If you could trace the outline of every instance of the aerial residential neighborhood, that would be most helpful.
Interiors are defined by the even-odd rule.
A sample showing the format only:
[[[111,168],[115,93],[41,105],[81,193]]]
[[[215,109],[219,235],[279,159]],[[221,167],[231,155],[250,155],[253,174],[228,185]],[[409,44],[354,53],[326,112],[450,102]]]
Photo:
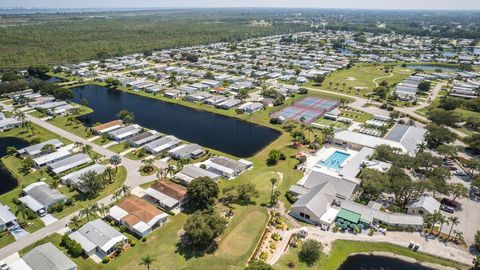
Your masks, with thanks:
[[[332,8],[321,3],[286,8],[271,0],[271,8],[224,6],[225,2],[196,9],[155,8],[140,1],[137,8],[123,8],[122,3],[55,3],[46,0],[41,7],[29,7],[30,0],[20,4],[0,3],[0,181],[0,270],[151,269],[480,269],[480,16],[478,3],[441,3],[432,8],[421,0],[402,11],[390,1],[380,4],[367,0],[364,7],[339,2]]]

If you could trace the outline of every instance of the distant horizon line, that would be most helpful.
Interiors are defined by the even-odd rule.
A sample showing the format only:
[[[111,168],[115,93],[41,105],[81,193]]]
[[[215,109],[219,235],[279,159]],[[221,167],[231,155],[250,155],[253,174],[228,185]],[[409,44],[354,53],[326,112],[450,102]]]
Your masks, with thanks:
[[[403,8],[376,8],[372,7],[368,8],[363,8],[355,7],[357,8],[334,7],[310,7],[304,6],[298,7],[278,6],[280,7],[270,6],[260,7],[256,6],[246,7],[224,7],[220,6],[206,7],[198,7],[194,6],[188,7],[37,7],[19,6],[14,7],[0,7],[0,10],[15,10],[19,11],[24,10],[77,10],[81,9],[88,10],[135,10],[139,11],[142,10],[154,10],[177,9],[306,9],[329,10],[367,10],[376,11],[380,10],[385,11],[442,11],[473,12],[479,12],[480,8],[470,9],[453,9],[447,8],[429,9],[421,8],[423,9]]]

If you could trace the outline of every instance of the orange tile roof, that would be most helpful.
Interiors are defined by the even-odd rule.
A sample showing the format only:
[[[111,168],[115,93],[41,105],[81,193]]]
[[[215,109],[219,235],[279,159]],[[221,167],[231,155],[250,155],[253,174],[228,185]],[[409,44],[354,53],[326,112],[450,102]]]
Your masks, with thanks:
[[[101,131],[101,130],[109,128],[116,125],[122,124],[122,121],[120,120],[116,120],[102,124],[99,125],[93,128],[97,131]]]
[[[168,180],[160,180],[151,186],[151,188],[156,190],[170,197],[178,200],[182,200],[185,196],[187,192],[187,190],[185,187]]]
[[[136,224],[141,221],[147,223],[155,217],[163,212],[154,206],[143,199],[133,195],[131,195],[119,201],[119,203],[116,205],[130,214],[121,219],[132,226]]]

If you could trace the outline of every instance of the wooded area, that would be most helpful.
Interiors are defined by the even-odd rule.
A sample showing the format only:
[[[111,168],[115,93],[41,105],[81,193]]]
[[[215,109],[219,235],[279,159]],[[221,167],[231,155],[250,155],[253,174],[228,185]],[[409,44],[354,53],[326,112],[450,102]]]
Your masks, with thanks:
[[[49,15],[50,19],[33,20],[28,25],[6,26],[0,28],[0,68],[22,68],[35,64],[52,64],[71,63],[89,59],[95,59],[97,54],[122,55],[135,52],[149,51],[158,49],[187,46],[225,41],[233,41],[253,37],[307,30],[307,25],[284,22],[278,22],[268,26],[254,26],[250,24],[250,19],[255,17],[246,16],[241,19],[233,14],[229,15],[224,13],[212,14],[192,13],[163,13],[155,14],[128,16],[103,16],[72,18],[59,17],[55,20],[55,15]]]

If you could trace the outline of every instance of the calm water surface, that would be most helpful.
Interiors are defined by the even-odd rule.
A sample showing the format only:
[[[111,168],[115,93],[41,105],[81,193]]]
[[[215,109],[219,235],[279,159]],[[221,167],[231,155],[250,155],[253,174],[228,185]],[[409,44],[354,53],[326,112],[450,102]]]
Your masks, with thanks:
[[[407,262],[399,259],[384,256],[368,255],[362,255],[357,255],[349,256],[345,262],[340,266],[339,270],[434,270],[434,268],[425,267],[419,264]]]
[[[3,194],[7,192],[12,190],[17,187],[18,183],[17,179],[10,173],[4,165],[0,161],[0,194]],[[18,138],[10,137],[0,138],[0,157],[6,156],[7,147],[12,146],[16,147],[18,149],[28,146],[28,143],[24,140]]]
[[[269,144],[279,136],[280,132],[272,129],[233,118],[194,109],[133,94],[98,86],[90,85],[73,89],[74,95],[73,101],[79,103],[84,98],[88,100],[88,105],[94,112],[80,119],[90,126],[98,122],[103,123],[116,119],[116,115],[120,110],[125,109],[134,113],[136,123],[147,128],[156,130],[163,133],[173,135],[184,140],[240,157],[250,157]]]

